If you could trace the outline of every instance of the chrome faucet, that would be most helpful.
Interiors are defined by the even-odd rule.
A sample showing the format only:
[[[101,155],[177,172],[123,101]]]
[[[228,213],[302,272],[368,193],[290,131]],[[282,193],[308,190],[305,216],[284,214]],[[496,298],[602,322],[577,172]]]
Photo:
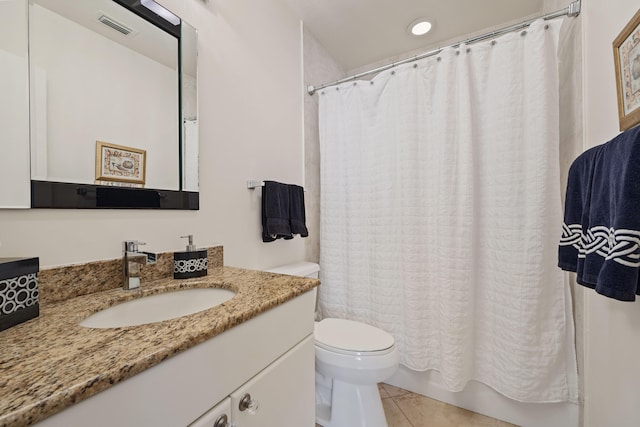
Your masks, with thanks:
[[[143,252],[138,250],[138,245],[145,245],[145,243],[134,241],[123,241],[123,270],[124,274],[123,287],[124,290],[132,290],[140,287],[140,265],[155,264],[157,259],[157,255],[149,252]]]

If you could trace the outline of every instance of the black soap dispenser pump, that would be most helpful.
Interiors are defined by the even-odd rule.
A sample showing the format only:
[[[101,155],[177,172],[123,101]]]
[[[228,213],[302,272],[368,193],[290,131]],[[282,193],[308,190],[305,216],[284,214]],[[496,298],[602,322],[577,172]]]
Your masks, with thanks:
[[[193,242],[193,235],[186,236],[181,236],[181,238],[188,238],[188,244],[185,251],[174,252],[174,279],[185,279],[206,276],[207,274],[208,261],[207,256],[207,250],[205,249],[198,250]]]

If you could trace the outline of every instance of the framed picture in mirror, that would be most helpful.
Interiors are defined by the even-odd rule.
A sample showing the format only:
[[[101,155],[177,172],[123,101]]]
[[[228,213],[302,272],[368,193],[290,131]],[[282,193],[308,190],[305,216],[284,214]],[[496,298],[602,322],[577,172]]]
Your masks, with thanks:
[[[624,131],[640,123],[640,9],[638,11],[613,42],[614,58],[616,78],[620,131]]]
[[[95,169],[97,182],[104,181],[109,182],[144,186],[145,182],[146,150],[112,144],[100,141],[96,141],[96,165]]]

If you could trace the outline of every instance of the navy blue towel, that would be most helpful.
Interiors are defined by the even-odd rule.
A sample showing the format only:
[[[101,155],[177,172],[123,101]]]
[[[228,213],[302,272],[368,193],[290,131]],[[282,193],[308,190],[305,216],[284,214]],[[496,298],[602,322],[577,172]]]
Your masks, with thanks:
[[[264,181],[264,185],[262,189],[262,236],[263,242],[270,242],[282,238],[286,240],[292,239],[294,234],[298,234],[302,237],[308,237],[308,232],[306,224],[304,197],[304,190],[301,186],[280,183],[273,181]]]
[[[584,232],[588,231],[590,196],[595,158],[599,154],[601,146],[596,146],[584,152],[576,158],[569,169],[565,201],[564,220],[558,254],[558,266],[564,270],[578,272],[578,263],[582,267],[584,256],[582,237]]]
[[[640,126],[623,133],[600,147],[592,158],[591,172],[592,177],[587,199],[583,199],[583,210],[581,222],[581,239],[579,259],[577,267],[578,283],[593,288],[600,294],[623,301],[634,301],[636,294],[640,294],[638,284],[640,268]]]
[[[306,225],[305,205],[304,198],[304,190],[302,187],[295,185],[289,185],[290,213],[290,222],[291,232],[294,234],[298,234],[302,237],[308,237],[308,231]]]
[[[273,181],[265,181],[262,190],[262,222],[263,230],[262,234],[263,242],[271,242],[279,238],[292,239],[293,237],[290,224],[290,204],[289,185]]]

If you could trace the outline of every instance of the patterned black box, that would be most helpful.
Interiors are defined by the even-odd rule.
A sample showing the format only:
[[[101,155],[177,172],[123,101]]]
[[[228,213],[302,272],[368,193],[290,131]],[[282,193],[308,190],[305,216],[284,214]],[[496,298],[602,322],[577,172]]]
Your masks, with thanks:
[[[0,331],[4,330],[38,316],[39,312],[38,285],[37,274],[39,270],[39,258],[0,258]]]
[[[201,250],[178,252],[174,252],[174,279],[185,279],[206,276],[208,266],[207,249],[203,249]]]

